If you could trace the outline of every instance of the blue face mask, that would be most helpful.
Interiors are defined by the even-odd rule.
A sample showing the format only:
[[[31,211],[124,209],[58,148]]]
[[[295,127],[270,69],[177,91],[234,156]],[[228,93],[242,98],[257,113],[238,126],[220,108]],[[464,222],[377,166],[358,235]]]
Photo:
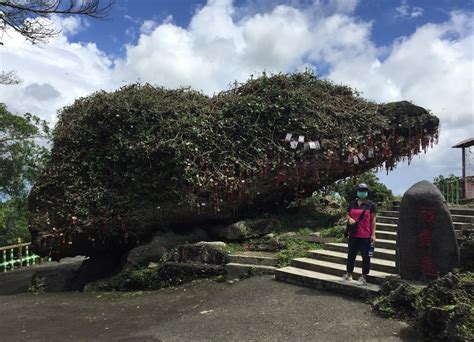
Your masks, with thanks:
[[[366,199],[368,196],[368,192],[366,191],[357,191],[357,197],[361,199]]]

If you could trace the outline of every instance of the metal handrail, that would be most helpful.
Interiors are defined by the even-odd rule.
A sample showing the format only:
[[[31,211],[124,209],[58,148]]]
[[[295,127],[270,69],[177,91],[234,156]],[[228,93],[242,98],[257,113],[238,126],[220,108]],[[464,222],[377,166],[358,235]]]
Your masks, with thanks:
[[[445,198],[446,202],[454,204],[460,204],[460,200],[465,199],[464,188],[464,178],[460,177],[456,179],[447,180],[447,179],[443,180],[442,186],[438,186],[438,188],[441,192]]]
[[[30,247],[31,243],[22,243],[21,238],[18,238],[18,242],[17,244],[1,247],[0,248],[0,269],[4,272],[33,265],[47,261],[51,261],[50,257],[43,258],[31,252]]]

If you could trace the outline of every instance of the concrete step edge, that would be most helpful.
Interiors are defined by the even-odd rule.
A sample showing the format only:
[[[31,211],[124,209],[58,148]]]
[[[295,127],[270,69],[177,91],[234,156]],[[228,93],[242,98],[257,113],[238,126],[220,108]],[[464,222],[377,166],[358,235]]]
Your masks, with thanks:
[[[228,254],[227,257],[246,258],[253,259],[270,260],[277,260],[277,257],[275,256],[269,257],[271,256],[261,256],[255,255],[237,254]]]
[[[346,271],[346,265],[313,259],[303,258],[299,258],[297,259],[293,259],[290,266],[303,269],[341,277]],[[396,273],[390,273],[371,269],[367,277],[367,281],[372,284],[376,284],[379,285],[383,283],[387,277],[392,276],[396,276]],[[353,279],[355,280],[359,279],[362,274],[362,270],[361,265],[355,265],[353,272]]]
[[[273,266],[263,265],[251,264],[233,263],[228,263],[224,265],[226,266],[235,267],[249,268],[262,269],[273,270],[277,269],[277,268]]]
[[[267,266],[276,266],[278,262],[278,259],[274,258],[264,258],[266,259],[260,258],[252,257],[232,256],[228,256],[227,259],[227,263],[242,264],[258,265]]]
[[[322,250],[327,253],[319,252],[318,253],[312,252],[308,253],[307,257],[318,260],[322,260],[339,264],[346,265],[347,263],[347,253],[338,252],[329,250]],[[394,260],[377,258],[371,257],[371,269],[374,270],[393,274],[398,273],[395,262]],[[360,255],[358,255],[355,262],[357,267],[362,267],[362,259]]]
[[[337,246],[342,246],[347,248],[348,244],[346,243],[330,242],[331,243],[327,243],[324,245]],[[387,252],[393,254],[395,254],[395,250],[382,248],[378,248],[380,251]],[[377,248],[377,242],[375,244],[375,248]],[[379,239],[378,241],[380,241]]]
[[[344,262],[347,258],[347,253],[340,252],[336,251],[328,250],[320,249],[322,250],[312,250],[308,251],[308,255],[321,255],[344,259]],[[395,261],[391,260],[383,259],[375,257],[371,257],[371,264],[375,264],[390,267],[396,267],[396,265]]]
[[[346,269],[346,265],[322,260],[304,257],[302,258],[296,258],[291,261],[293,261],[305,264],[323,266],[323,267],[330,268],[339,272],[341,277],[345,273]],[[396,275],[396,273],[392,273],[375,270],[371,269],[369,274],[371,277],[378,278],[382,280],[386,277]],[[354,273],[360,276],[362,271],[362,267],[354,266]],[[296,267],[295,264],[291,266]]]
[[[340,277],[334,276],[312,271],[299,269],[289,266],[275,271],[275,279],[286,282],[306,287],[333,291],[345,295],[354,297],[355,296],[365,298],[373,296],[378,294],[380,290],[379,286],[374,284],[360,285],[354,282],[351,283],[343,281]]]

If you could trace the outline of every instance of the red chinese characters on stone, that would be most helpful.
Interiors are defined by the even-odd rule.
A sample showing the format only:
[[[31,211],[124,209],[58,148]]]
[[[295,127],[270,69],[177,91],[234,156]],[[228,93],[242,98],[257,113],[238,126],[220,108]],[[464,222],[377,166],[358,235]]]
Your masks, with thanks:
[[[417,212],[419,219],[423,222],[430,223],[434,223],[436,220],[436,213],[435,209],[431,207],[420,206],[418,207],[417,208]]]
[[[422,247],[427,247],[431,246],[433,235],[433,231],[430,229],[424,229],[420,231],[418,235],[419,239],[419,246]]]
[[[423,256],[420,262],[421,273],[426,276],[438,276],[438,272],[437,268],[432,259],[430,256]]]

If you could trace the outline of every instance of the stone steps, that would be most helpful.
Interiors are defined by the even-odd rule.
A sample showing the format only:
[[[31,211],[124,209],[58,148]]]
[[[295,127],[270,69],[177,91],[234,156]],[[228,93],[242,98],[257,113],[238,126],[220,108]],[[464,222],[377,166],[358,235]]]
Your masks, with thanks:
[[[398,217],[391,217],[379,215],[377,215],[376,221],[377,219],[377,224],[381,223],[390,224],[394,224],[396,228],[396,226],[398,222]]]
[[[238,252],[240,253],[235,253],[227,255],[227,262],[230,263],[242,264],[257,265],[272,266],[276,266],[278,261],[274,253],[262,252]]]
[[[398,217],[377,216],[377,229],[379,229],[379,224],[384,224],[382,225],[388,224],[393,225],[394,229],[392,230],[395,231],[398,223]],[[463,230],[472,228],[472,224],[468,222],[453,222],[454,228],[459,230]],[[390,230],[388,229],[384,228],[384,230]]]
[[[388,231],[380,230],[376,230],[376,237],[377,239],[390,240],[396,241],[397,235],[398,234],[394,231]],[[378,245],[377,241],[375,244]]]
[[[377,222],[376,229],[376,231],[380,231],[380,230],[384,231],[388,231],[395,232],[397,231],[397,224],[389,223],[383,223]]]
[[[387,249],[379,247],[377,247],[377,241],[374,254],[374,257],[381,259],[390,260],[395,261],[395,250],[393,249]],[[348,247],[347,243],[329,243],[325,244],[325,249],[344,253],[348,254],[347,253],[347,247]]]
[[[320,260],[329,261],[340,264],[346,265],[347,257],[347,253],[340,252],[331,250],[312,250],[308,252],[308,257]],[[377,258],[378,257],[371,257],[371,269],[383,272],[396,274],[397,272],[395,261]],[[362,264],[361,256],[358,254],[355,265],[360,268]]]
[[[267,274],[274,275],[277,268],[273,266],[259,265],[248,264],[232,263],[228,263],[225,265],[226,273],[226,279],[229,280],[239,279],[246,276],[251,275],[260,275]]]
[[[291,266],[316,272],[334,275],[339,277],[345,273],[346,269],[346,265],[323,260],[319,260],[311,258],[297,258],[292,260]],[[376,270],[372,270],[367,277],[368,282],[375,284],[381,284],[385,277],[395,274],[389,273]],[[361,267],[355,266],[353,274],[354,279],[357,279],[362,273]]]
[[[379,286],[375,284],[360,285],[356,282],[351,282],[343,281],[340,276],[333,275],[299,268],[290,266],[279,269],[277,269],[275,273],[275,279],[289,283],[290,283],[311,288],[328,290],[354,297],[367,298],[378,294],[380,290]]]
[[[473,216],[474,218],[474,208],[468,208],[452,207],[454,208],[450,208],[450,213],[453,215],[460,215]],[[399,211],[401,207],[397,206],[390,206],[386,208],[386,209],[390,211]]]
[[[474,216],[462,215],[451,215],[453,222],[457,222],[466,223],[474,224]]]
[[[389,217],[393,217],[397,218],[399,217],[399,213],[398,211],[394,211],[382,210],[377,213],[377,218],[380,214],[380,216]]]
[[[250,275],[274,274],[277,268],[276,266],[278,261],[275,253],[267,252],[245,251],[247,252],[241,252],[229,254],[227,258],[228,263],[225,265],[226,271],[226,278],[229,280],[238,279]]]
[[[371,259],[371,270],[367,278],[369,284],[361,285],[355,282],[343,281],[341,277],[345,273],[347,258],[347,243],[325,243],[325,249],[308,251],[307,257],[293,259],[290,266],[275,270],[275,278],[281,281],[312,288],[330,290],[346,295],[364,298],[378,294],[379,289],[378,285],[388,276],[398,274],[395,263],[396,257],[396,250],[397,228],[399,213],[399,207],[391,207],[379,212],[377,216],[377,238],[374,255]],[[474,222],[474,209],[451,208],[453,223],[457,234],[461,234],[464,229],[472,229]],[[358,255],[355,262],[354,277],[360,276],[362,263],[361,256]]]

